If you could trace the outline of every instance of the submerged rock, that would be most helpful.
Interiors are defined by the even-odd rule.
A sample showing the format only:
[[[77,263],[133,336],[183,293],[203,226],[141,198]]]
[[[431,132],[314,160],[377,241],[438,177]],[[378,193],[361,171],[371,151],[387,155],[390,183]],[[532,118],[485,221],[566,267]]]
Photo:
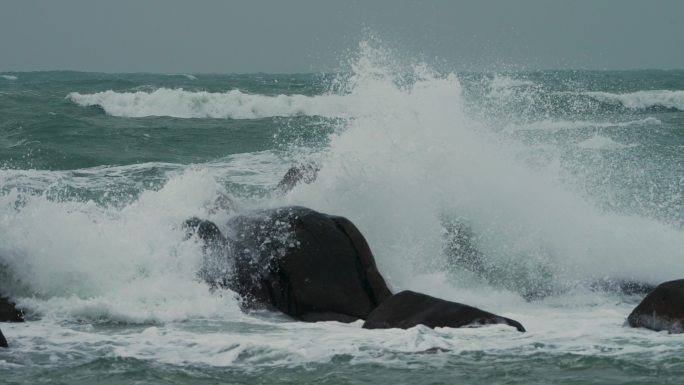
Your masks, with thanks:
[[[644,298],[641,302],[631,313],[628,317],[627,322],[631,327],[641,327],[657,331],[666,330],[673,333],[680,333],[684,332],[684,279],[667,282],[660,284]]]
[[[1,330],[0,331],[0,347],[5,348],[9,347],[8,346],[8,344]]]
[[[16,308],[15,304],[6,297],[0,297],[0,322],[24,322],[23,312]]]
[[[506,324],[516,328],[519,332],[525,332],[524,328],[519,322],[484,311],[464,304],[448,301],[412,291],[402,291],[386,300],[369,314],[362,328],[375,329],[396,328],[407,329],[419,325],[424,325],[431,328],[440,327],[448,327],[457,328],[466,326],[498,324]]]
[[[225,239],[227,243],[225,250],[230,253],[229,260],[224,263],[231,265],[231,271],[223,280],[211,278],[211,283],[226,286],[240,295],[246,308],[268,307],[273,308],[302,321],[333,321],[349,322],[364,318],[391,294],[378,270],[369,247],[359,230],[347,219],[324,214],[302,207],[289,207],[258,212],[233,218],[227,225],[231,230]],[[196,229],[200,237],[211,242],[220,241],[223,237],[213,223],[196,220],[187,223]]]

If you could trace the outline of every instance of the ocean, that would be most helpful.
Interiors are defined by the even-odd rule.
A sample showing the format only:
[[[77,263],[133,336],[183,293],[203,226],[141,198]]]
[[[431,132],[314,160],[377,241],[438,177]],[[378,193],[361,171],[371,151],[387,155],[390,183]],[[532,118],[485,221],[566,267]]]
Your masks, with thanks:
[[[28,322],[0,325],[11,347],[0,351],[0,384],[276,384],[609,384],[680,383],[684,372],[684,336],[625,327],[626,316],[645,294],[629,289],[636,284],[653,284],[684,277],[684,70],[596,71],[581,70],[513,71],[496,73],[439,71],[371,43],[363,43],[338,72],[319,74],[115,74],[72,72],[0,72],[0,290],[25,309]],[[226,232],[229,218],[249,211],[297,204],[351,219],[365,236],[392,291],[408,289],[475,306],[520,321],[528,331],[522,334],[509,327],[364,330],[358,323],[301,323],[267,311],[242,312],[234,292],[210,287],[197,276],[203,261],[201,242],[187,237],[181,223],[192,217],[208,218]],[[290,166],[312,163],[320,168],[317,179],[283,194],[276,186]]]

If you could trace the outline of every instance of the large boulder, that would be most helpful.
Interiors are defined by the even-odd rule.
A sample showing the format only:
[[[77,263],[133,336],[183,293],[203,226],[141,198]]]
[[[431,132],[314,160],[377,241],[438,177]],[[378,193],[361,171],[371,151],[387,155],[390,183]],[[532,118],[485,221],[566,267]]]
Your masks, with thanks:
[[[197,230],[199,236],[211,245],[210,250],[217,250],[216,244],[226,243],[224,254],[230,255],[227,260],[218,253],[214,253],[220,261],[209,265],[230,264],[230,272],[222,278],[223,272],[219,271],[217,275],[205,270],[204,277],[213,285],[226,286],[240,295],[245,308],[273,308],[302,321],[334,321],[348,322],[366,318],[370,312],[392,294],[378,270],[369,246],[357,228],[345,218],[323,214],[303,207],[288,207],[257,212],[232,218],[227,225],[229,230],[225,238],[211,222],[192,220],[185,223]]]
[[[22,312],[16,308],[15,304],[6,297],[0,297],[0,322],[23,322],[24,320]]]
[[[448,301],[412,291],[403,291],[390,297],[368,315],[362,328],[371,329],[400,328],[405,329],[420,325],[424,325],[431,328],[440,327],[448,327],[457,328],[467,326],[471,326],[495,324],[507,324],[521,332],[525,331],[524,327],[517,321],[503,317],[463,304]]]
[[[23,322],[24,320],[22,312],[16,308],[15,304],[6,297],[0,297],[0,322]],[[7,348],[8,344],[0,329],[0,347]]]
[[[627,322],[631,327],[641,327],[658,331],[666,330],[675,333],[679,333],[684,332],[684,279],[680,279],[663,283],[659,285],[644,298],[641,302],[631,313],[628,317]]]

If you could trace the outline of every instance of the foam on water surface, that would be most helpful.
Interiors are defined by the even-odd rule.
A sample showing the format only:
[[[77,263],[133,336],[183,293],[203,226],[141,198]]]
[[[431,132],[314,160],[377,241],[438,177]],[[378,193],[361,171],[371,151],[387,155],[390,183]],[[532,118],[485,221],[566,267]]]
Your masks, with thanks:
[[[36,364],[47,368],[77,362],[84,356],[132,358],[164,364],[241,368],[247,370],[269,367],[303,367],[313,364],[328,364],[342,361],[357,365],[369,363],[403,367],[409,362],[439,368],[455,357],[466,360],[474,353],[505,359],[532,359],[540,353],[560,357],[569,352],[579,356],[610,357],[638,355],[650,362],[669,359],[679,351],[683,337],[623,327],[624,313],[630,306],[599,299],[591,305],[557,307],[550,303],[529,304],[516,310],[509,309],[502,314],[518,319],[528,327],[528,333],[519,333],[503,325],[480,328],[438,328],[433,330],[420,326],[411,329],[361,330],[361,322],[346,324],[328,322],[309,324],[242,315],[219,321],[206,320],[190,325],[179,323],[138,327],[121,330],[116,327],[65,325],[47,321],[37,321],[30,325],[11,324],[4,327],[6,334],[14,339],[13,354],[18,357],[33,355]],[[0,363],[0,367],[12,367],[13,362]]]

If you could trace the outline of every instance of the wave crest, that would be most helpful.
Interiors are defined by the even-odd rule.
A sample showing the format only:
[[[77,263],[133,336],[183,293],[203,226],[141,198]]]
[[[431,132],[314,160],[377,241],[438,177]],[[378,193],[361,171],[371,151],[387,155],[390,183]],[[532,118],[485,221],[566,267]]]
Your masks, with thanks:
[[[91,94],[70,93],[66,98],[81,106],[101,106],[108,115],[120,117],[131,117],[136,118],[154,116],[164,116],[180,118],[215,118],[254,119],[272,117],[287,117],[301,115],[314,115],[328,117],[344,117],[350,114],[347,104],[343,102],[344,96],[334,95],[309,96],[303,95],[279,95],[273,96],[244,93],[238,90],[233,90],[223,93],[217,93],[179,89],[161,88],[153,91],[119,92],[110,90]]]

